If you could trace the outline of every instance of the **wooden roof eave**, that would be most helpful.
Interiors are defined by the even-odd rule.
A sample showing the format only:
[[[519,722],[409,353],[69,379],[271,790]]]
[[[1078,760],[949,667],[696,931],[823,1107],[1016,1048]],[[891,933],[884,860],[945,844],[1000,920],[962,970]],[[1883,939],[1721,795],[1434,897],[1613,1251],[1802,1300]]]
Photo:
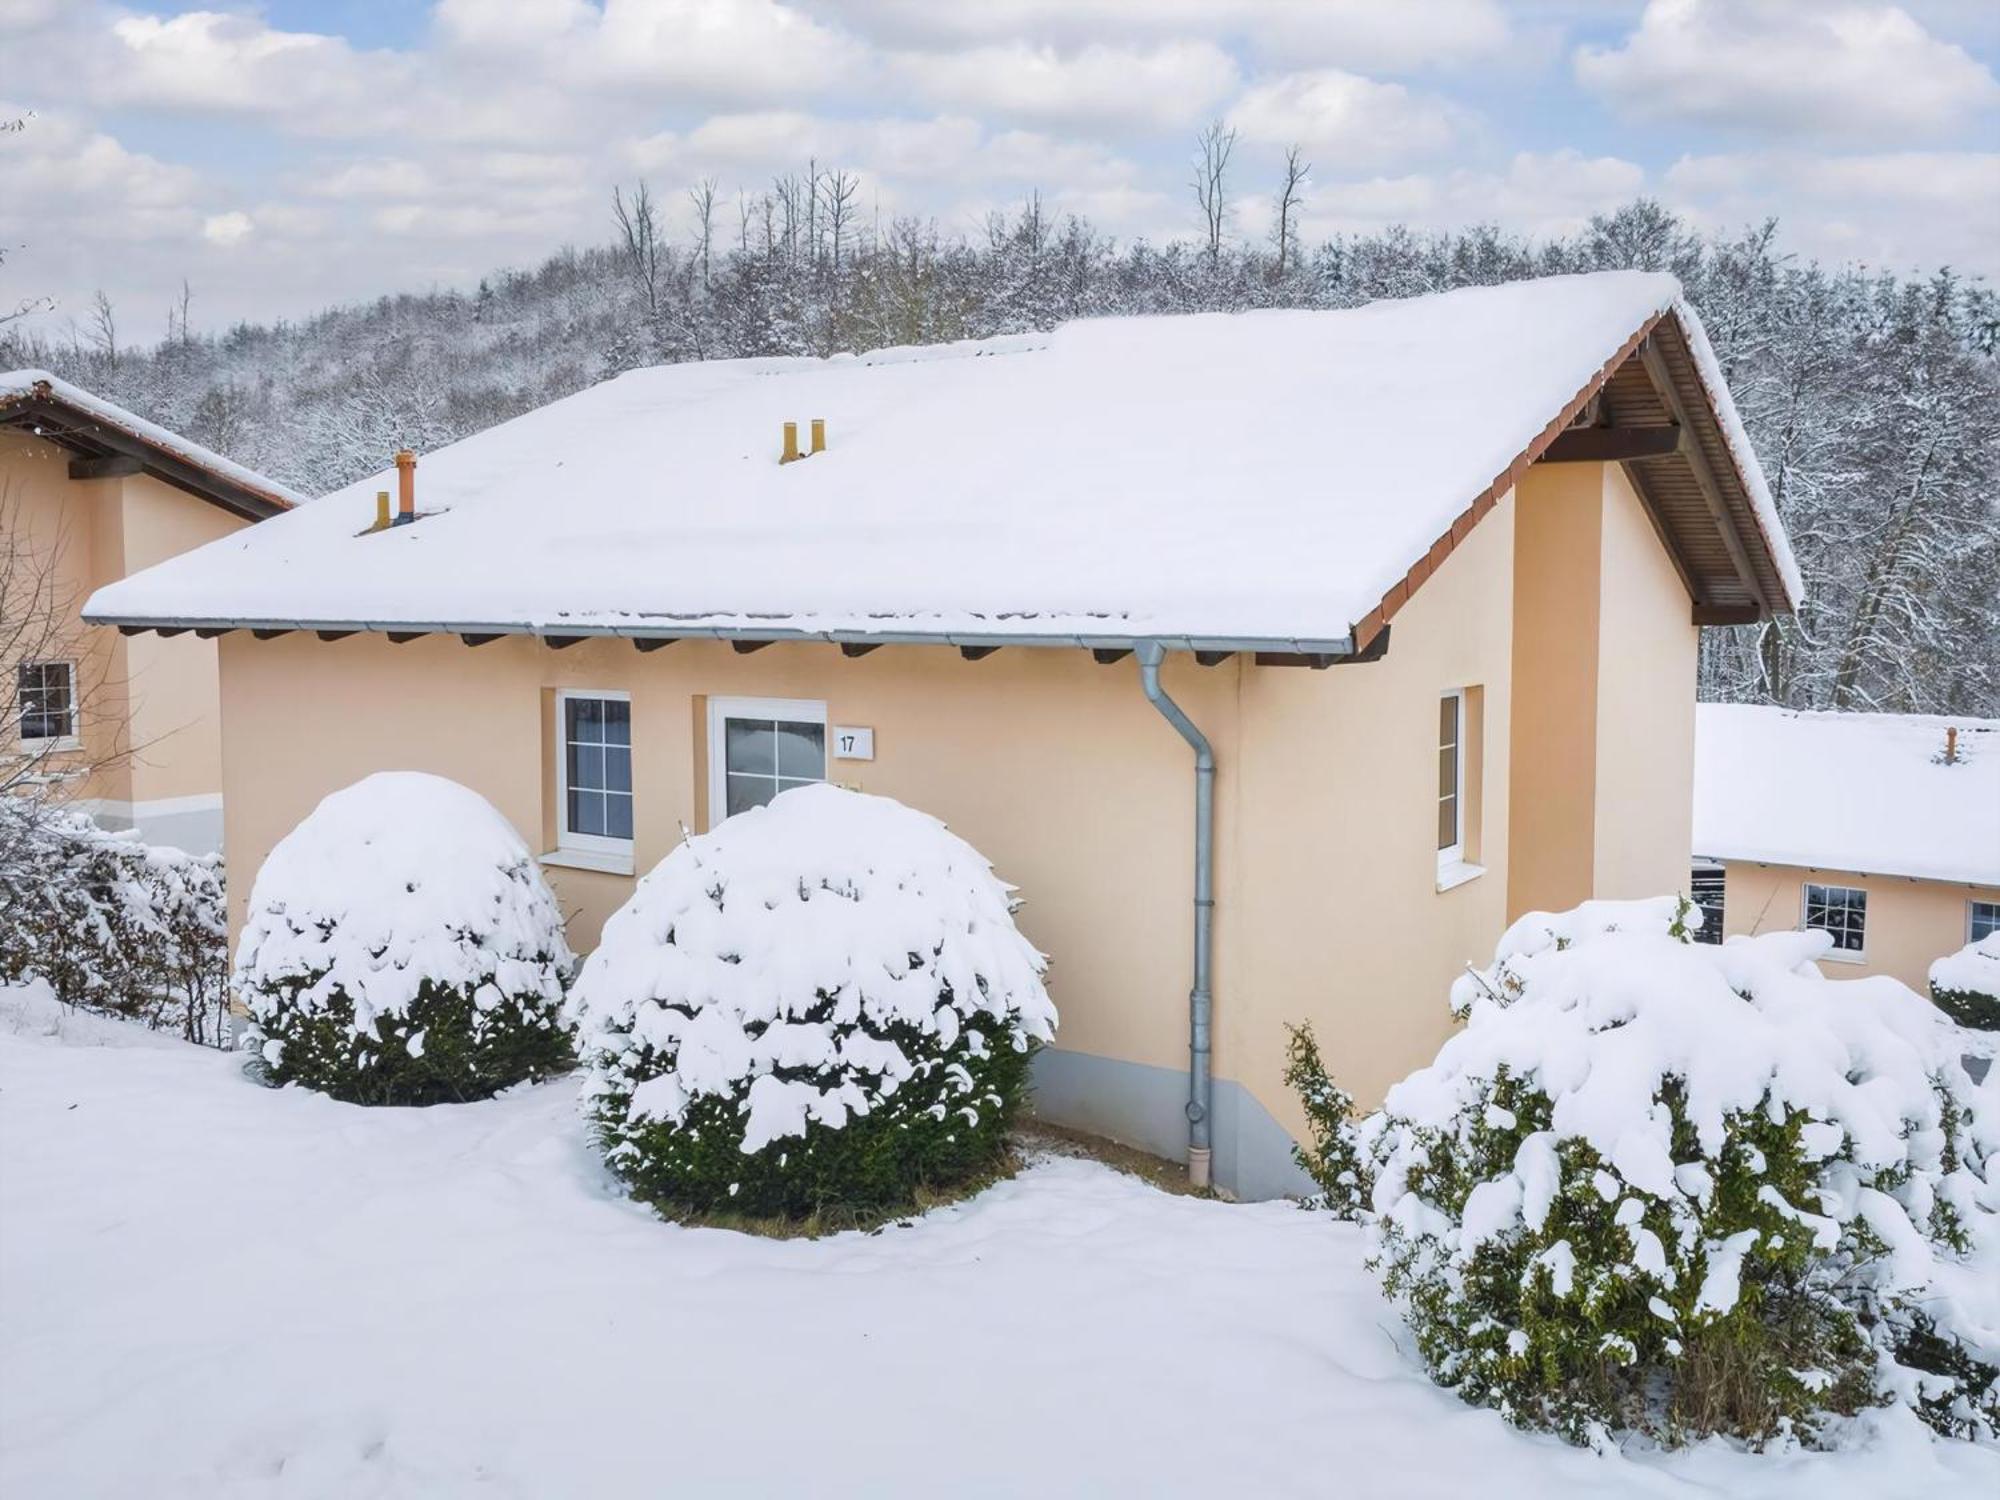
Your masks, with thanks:
[[[1482,490],[1370,612],[1354,625],[1353,638],[1361,652],[1523,475],[1563,441],[1561,457],[1621,463],[1690,597],[1692,623],[1707,625],[1751,623],[1791,609],[1787,591],[1758,523],[1754,507],[1677,317],[1671,310],[1653,314],[1634,332],[1516,458]],[[1576,443],[1579,419],[1599,412],[1613,378],[1628,367],[1642,374],[1658,408],[1637,418],[1643,426],[1679,429],[1673,441],[1633,435],[1623,442]],[[1701,548],[1694,547],[1681,518],[1657,498],[1662,471],[1685,473],[1701,494],[1708,529]],[[1726,578],[1697,561],[1718,540],[1729,559]]]
[[[0,426],[25,430],[92,463],[118,458],[128,459],[143,473],[250,521],[263,520],[292,508],[289,503],[121,427],[84,408],[72,406],[57,396],[35,393],[0,403]]]

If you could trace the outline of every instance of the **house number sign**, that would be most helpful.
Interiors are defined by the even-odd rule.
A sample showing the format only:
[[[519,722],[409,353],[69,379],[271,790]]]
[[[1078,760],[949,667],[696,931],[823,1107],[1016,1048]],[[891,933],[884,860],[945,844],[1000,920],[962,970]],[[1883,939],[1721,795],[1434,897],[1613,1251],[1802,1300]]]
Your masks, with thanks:
[[[832,730],[833,750],[836,759],[870,761],[874,760],[874,739],[872,727],[834,726]]]

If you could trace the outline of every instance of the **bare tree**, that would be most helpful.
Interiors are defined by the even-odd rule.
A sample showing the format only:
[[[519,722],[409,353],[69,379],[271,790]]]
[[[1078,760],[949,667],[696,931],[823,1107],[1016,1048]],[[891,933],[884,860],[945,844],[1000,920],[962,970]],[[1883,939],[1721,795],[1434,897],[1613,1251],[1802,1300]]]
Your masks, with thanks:
[[[1296,260],[1298,251],[1298,212],[1302,203],[1304,186],[1312,165],[1303,161],[1301,147],[1295,144],[1287,148],[1284,165],[1284,173],[1273,236],[1276,250],[1276,274],[1279,279],[1283,278],[1290,264]]]
[[[698,261],[702,286],[706,291],[712,284],[711,259],[717,191],[716,180],[711,177],[704,177],[687,193],[695,212]]]
[[[187,347],[192,341],[190,325],[191,290],[189,282],[184,276],[177,299],[169,306],[166,344]]]
[[[1218,119],[1206,126],[1198,138],[1199,157],[1192,186],[1205,223],[1207,256],[1212,269],[1219,265],[1227,216],[1227,169],[1238,134]]]
[[[88,311],[87,336],[93,348],[104,356],[114,368],[118,360],[118,343],[114,308],[106,293],[100,288],[94,295]]]
[[[661,236],[657,210],[647,185],[642,181],[635,187],[629,205],[621,189],[614,187],[614,217],[619,233],[619,247],[635,284],[643,295],[649,319],[657,318],[661,269]]]
[[[123,731],[106,735],[86,731],[86,718],[94,712],[99,723],[114,723],[119,716],[106,710],[114,696],[109,654],[80,619],[80,590],[65,560],[74,541],[65,526],[39,536],[19,499],[0,482],[0,704],[0,793],[14,814],[0,830],[0,839],[12,840],[35,831],[41,811],[71,801],[92,775],[128,760],[133,749]],[[10,848],[0,848],[0,871],[9,868]]]
[[[820,192],[825,205],[830,241],[832,268],[837,277],[841,269],[844,240],[852,231],[860,182],[853,173],[834,170],[823,177]]]

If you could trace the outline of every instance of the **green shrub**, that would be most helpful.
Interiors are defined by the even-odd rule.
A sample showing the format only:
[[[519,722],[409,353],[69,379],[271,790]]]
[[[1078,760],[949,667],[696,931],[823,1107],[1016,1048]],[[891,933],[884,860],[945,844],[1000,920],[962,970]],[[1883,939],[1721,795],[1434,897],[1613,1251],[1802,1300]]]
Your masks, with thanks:
[[[1753,1442],[1816,1436],[1827,1419],[1890,1400],[1906,1405],[1943,1433],[1992,1436],[2000,1426],[2000,1392],[1973,1302],[2000,1244],[1990,1163],[2000,1159],[2000,1120],[1961,1068],[1954,1035],[1918,997],[1888,979],[1832,983],[1800,970],[1827,943],[1823,934],[1775,934],[1719,948],[1686,943],[1665,902],[1609,922],[1606,909],[1526,920],[1503,939],[1497,963],[1458,993],[1468,1023],[1429,1066],[1400,1083],[1360,1134],[1375,1168],[1372,1261],[1437,1381],[1519,1424],[1582,1441],[1631,1430],[1671,1443],[1714,1432]]]
[[[1293,1161],[1318,1186],[1319,1194],[1304,1206],[1329,1210],[1342,1220],[1353,1221],[1363,1216],[1369,1197],[1371,1174],[1359,1145],[1352,1097],[1332,1080],[1324,1066],[1310,1022],[1287,1028],[1287,1058],[1282,1083],[1298,1097],[1306,1114],[1310,1144],[1292,1144]]]
[[[325,799],[268,857],[253,890],[237,960],[235,984],[254,1021],[250,1038],[276,1084],[297,1083],[353,1103],[423,1105],[483,1098],[518,1082],[544,1078],[573,1066],[571,1040],[560,1015],[564,981],[573,964],[554,897],[515,831],[478,795],[442,778],[401,772],[377,774]]]
[[[61,1003],[130,1019],[155,1029],[176,1031],[189,1041],[215,1045],[222,1043],[228,959],[222,858],[145,845],[132,834],[103,831],[83,814],[23,796],[0,794],[0,983],[43,978]]]
[[[1934,1003],[1960,1025],[1977,1030],[2000,1030],[2000,929],[1935,963],[1930,970],[1930,990]]]
[[[1052,1035],[1055,1016],[1040,979],[1045,963],[1014,927],[1010,895],[982,857],[933,819],[884,799],[817,785],[791,790],[674,850],[608,923],[570,998],[588,1074],[584,1102],[610,1166],[639,1197],[672,1214],[810,1220],[817,1228],[867,1222],[994,1172],[1005,1158],[1007,1129],[1025,1092],[1031,1049]]]

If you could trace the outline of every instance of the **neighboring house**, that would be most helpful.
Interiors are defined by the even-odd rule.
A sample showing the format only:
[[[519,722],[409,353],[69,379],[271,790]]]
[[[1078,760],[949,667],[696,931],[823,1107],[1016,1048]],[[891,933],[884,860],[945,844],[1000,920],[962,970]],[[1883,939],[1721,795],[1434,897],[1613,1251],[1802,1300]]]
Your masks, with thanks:
[[[1822,967],[1831,975],[1890,974],[1926,994],[1931,963],[2000,926],[2000,721],[1936,716],[1802,712],[1762,706],[1703,704],[1698,711],[1693,887],[1711,937],[1808,927],[1830,931],[1835,948]]]
[[[0,783],[30,777],[64,783],[64,793],[109,828],[137,828],[145,839],[204,852],[220,848],[222,776],[216,650],[213,640],[183,632],[130,638],[84,625],[77,611],[95,588],[291,508],[300,495],[41,371],[0,372],[0,601],[0,664],[8,713],[0,725]]]
[[[686,364],[631,372],[255,529],[100,591],[87,614],[129,629],[220,630],[233,916],[267,850],[327,793],[379,768],[424,768],[477,788],[543,850],[579,950],[676,840],[800,781],[831,778],[941,815],[1024,892],[1023,929],[1052,957],[1061,1035],[1037,1063],[1041,1113],[1171,1155],[1244,1196],[1294,1187],[1288,1144],[1303,1118],[1281,1083],[1286,1023],[1313,1021],[1333,1070],[1366,1103],[1431,1054],[1448,1032],[1447,988],[1521,910],[1679,890],[1689,864],[1697,626],[1792,609],[1798,576],[1704,338],[1671,277],[1623,273],[1518,283],[1348,310],[1098,321],[973,344],[846,357]],[[825,419],[826,450],[784,462],[780,424]],[[373,530],[377,491],[408,480],[411,523]]]

